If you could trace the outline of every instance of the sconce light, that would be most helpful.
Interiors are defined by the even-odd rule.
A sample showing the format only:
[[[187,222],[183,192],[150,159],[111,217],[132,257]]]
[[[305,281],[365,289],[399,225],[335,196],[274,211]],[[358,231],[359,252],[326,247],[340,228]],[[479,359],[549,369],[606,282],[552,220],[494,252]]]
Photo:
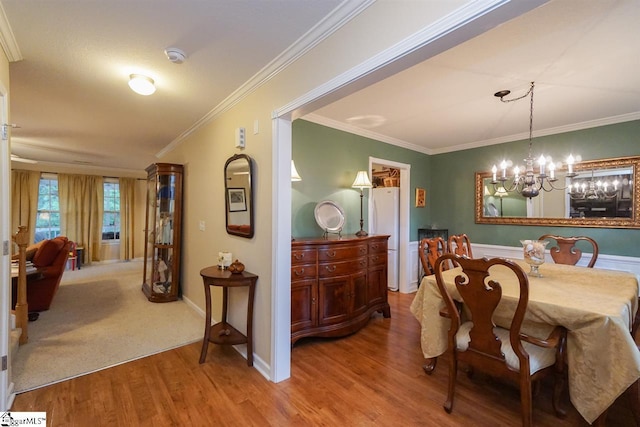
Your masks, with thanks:
[[[154,84],[154,80],[149,77],[143,75],[137,74],[131,74],[130,79],[128,84],[133,91],[141,95],[147,96],[153,94],[156,89]]]
[[[356,232],[356,236],[361,237],[369,235],[363,228],[363,188],[371,188],[372,186],[366,171],[358,171],[357,175],[352,185],[353,188],[360,188],[360,231]]]
[[[291,160],[291,181],[294,182],[300,181],[302,180],[296,168],[293,160]]]

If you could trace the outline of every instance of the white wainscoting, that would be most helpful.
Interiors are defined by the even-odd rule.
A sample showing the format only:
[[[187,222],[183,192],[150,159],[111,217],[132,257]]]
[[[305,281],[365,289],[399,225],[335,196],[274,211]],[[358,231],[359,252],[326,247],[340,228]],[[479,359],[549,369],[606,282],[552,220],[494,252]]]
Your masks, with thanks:
[[[626,271],[636,274],[640,281],[640,258],[603,254],[599,254],[595,267],[596,268],[611,270]],[[474,257],[500,257],[514,259],[523,259],[522,247],[516,247],[481,244],[472,244],[472,249]],[[409,293],[417,291],[418,285],[418,265],[419,261],[418,252],[418,241],[410,242],[409,252],[410,252],[411,265],[415,266],[412,270],[410,278],[411,281],[408,288]],[[590,253],[585,252],[581,260],[577,265],[582,266],[586,266],[590,258]],[[553,262],[547,249],[546,256],[546,262]]]

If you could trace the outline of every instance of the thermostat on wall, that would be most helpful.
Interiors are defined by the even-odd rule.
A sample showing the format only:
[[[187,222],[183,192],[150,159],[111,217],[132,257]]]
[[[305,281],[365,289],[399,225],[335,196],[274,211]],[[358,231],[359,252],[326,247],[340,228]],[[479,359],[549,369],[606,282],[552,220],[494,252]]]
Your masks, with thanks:
[[[244,148],[245,146],[245,128],[237,128],[235,134],[235,147],[238,148]]]

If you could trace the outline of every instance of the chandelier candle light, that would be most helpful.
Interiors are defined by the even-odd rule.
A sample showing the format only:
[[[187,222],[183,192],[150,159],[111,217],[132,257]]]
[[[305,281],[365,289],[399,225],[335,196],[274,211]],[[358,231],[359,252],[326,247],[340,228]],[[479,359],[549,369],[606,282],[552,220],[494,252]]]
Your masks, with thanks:
[[[360,188],[360,230],[356,234],[356,236],[361,237],[367,236],[368,234],[363,228],[363,189],[372,187],[371,181],[370,181],[368,176],[367,171],[358,171],[357,175],[352,185],[353,188]]]
[[[539,168],[539,172],[537,176],[534,171],[534,159],[532,155],[533,106],[534,82],[531,82],[531,85],[527,93],[517,98],[507,100],[503,98],[511,93],[509,90],[503,90],[495,93],[494,96],[498,97],[502,102],[506,103],[516,101],[524,98],[530,96],[529,141],[529,151],[528,156],[525,160],[525,166],[514,166],[512,178],[507,176],[507,169],[512,163],[511,161],[503,160],[500,165],[501,174],[498,174],[498,169],[495,164],[492,169],[492,183],[496,192],[499,187],[503,187],[508,192],[516,191],[529,199],[538,196],[541,190],[547,191],[558,190],[564,190],[568,187],[559,187],[554,184],[558,179],[556,176],[556,169],[562,168],[562,163],[555,164],[550,156],[548,157],[541,155],[537,161]],[[566,160],[567,169],[566,178],[572,178],[578,175],[572,170],[576,159],[570,154]],[[511,180],[510,184],[507,182]]]
[[[611,184],[608,180],[600,181],[602,180],[594,181],[594,172],[592,169],[591,174],[591,179],[587,182],[578,183],[577,181],[570,189],[569,196],[573,199],[578,200],[582,199],[595,200],[611,199],[617,196],[618,185],[621,183],[615,178]]]

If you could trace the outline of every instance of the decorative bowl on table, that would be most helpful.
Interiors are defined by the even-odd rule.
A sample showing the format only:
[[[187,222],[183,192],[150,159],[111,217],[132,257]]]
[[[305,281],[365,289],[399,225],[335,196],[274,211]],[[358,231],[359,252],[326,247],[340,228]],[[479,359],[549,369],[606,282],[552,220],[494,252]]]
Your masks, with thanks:
[[[534,277],[543,277],[539,271],[539,266],[545,262],[545,254],[546,246],[549,242],[548,241],[532,240],[519,240],[523,247],[524,261],[531,266],[531,268],[527,275]]]
[[[245,269],[245,267],[237,258],[228,268],[229,271],[234,274],[239,274],[243,272]]]

